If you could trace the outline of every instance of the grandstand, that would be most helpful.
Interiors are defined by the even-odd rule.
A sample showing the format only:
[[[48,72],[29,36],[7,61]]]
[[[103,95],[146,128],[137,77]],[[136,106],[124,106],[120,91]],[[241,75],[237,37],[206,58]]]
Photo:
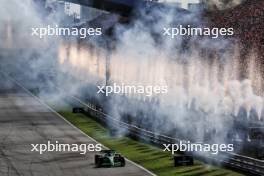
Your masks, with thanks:
[[[229,9],[223,11],[209,12],[210,17],[214,24],[215,25],[221,27],[233,27],[235,32],[235,37],[239,40],[242,45],[242,49],[243,49],[242,53],[247,53],[251,49],[257,49],[259,56],[264,57],[260,55],[263,53],[264,49],[264,0],[246,0],[241,4],[233,8]]]

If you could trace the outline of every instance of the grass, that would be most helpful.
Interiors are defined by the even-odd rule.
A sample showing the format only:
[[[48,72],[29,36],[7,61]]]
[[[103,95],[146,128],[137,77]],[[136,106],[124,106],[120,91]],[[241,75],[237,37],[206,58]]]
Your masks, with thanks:
[[[121,153],[126,157],[131,160],[141,165],[147,169],[160,176],[242,176],[242,174],[223,168],[208,165],[196,160],[194,166],[188,166],[176,167],[178,168],[173,167],[173,162],[171,154],[168,152],[164,152],[160,149],[151,145],[141,142],[132,139],[127,137],[111,137],[108,130],[100,124],[94,120],[82,114],[74,114],[68,111],[58,111],[63,116],[70,122],[81,130],[88,135],[104,145]]]

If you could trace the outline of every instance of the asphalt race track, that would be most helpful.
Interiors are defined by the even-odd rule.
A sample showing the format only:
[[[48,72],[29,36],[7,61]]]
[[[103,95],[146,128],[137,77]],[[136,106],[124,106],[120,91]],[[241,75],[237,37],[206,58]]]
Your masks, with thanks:
[[[29,94],[20,87],[6,78],[6,77],[0,74],[0,176],[15,176],[19,175],[24,176],[147,176],[152,175],[143,169],[129,162],[128,161],[126,167],[110,168],[95,168],[94,163],[94,158],[95,152],[87,152],[86,155],[82,155],[76,152],[49,152],[41,155],[37,152],[31,152],[31,144],[36,144],[47,143],[48,140],[56,142],[56,140],[62,143],[70,144],[77,143],[96,144],[93,140],[85,135],[65,121],[55,113],[50,110],[31,95]]]

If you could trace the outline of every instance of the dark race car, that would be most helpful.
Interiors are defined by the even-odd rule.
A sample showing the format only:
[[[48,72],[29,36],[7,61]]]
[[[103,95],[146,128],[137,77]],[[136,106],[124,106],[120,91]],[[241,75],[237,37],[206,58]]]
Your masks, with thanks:
[[[95,163],[96,167],[124,167],[125,165],[125,159],[122,155],[118,153],[113,150],[102,150],[100,155],[95,155]]]
[[[84,113],[85,112],[84,108],[80,107],[73,107],[72,112],[73,113]]]

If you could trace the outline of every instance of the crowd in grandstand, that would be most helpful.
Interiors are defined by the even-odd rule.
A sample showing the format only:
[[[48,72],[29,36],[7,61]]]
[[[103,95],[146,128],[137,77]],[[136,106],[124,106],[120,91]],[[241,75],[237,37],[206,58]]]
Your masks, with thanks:
[[[243,3],[233,8],[227,10],[215,12],[211,14],[212,20],[216,26],[223,27],[233,27],[235,32],[235,36],[241,43],[244,49],[252,49],[252,47],[258,49],[260,55],[263,59],[264,47],[264,0],[248,0]]]

